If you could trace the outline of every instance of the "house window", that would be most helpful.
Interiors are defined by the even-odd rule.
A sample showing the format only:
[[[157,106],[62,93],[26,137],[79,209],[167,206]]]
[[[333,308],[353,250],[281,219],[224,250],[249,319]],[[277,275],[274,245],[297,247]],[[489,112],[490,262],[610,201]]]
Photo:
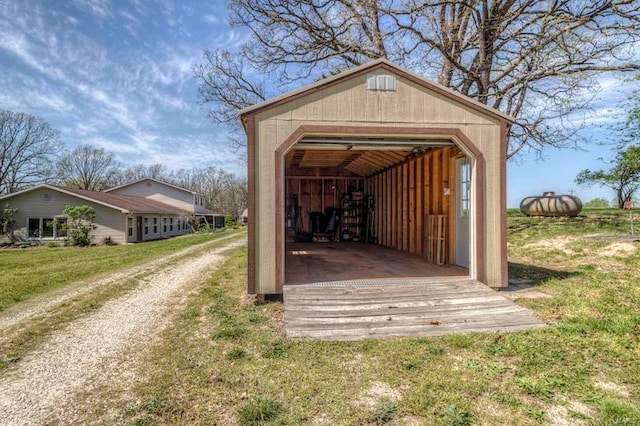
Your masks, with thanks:
[[[173,218],[170,218],[170,232],[173,232]]]
[[[133,223],[133,219],[132,217],[128,217],[127,220],[127,227],[128,237],[133,237],[134,233]]]
[[[55,238],[65,236],[62,230],[58,233],[56,233],[56,227],[61,227],[59,223],[65,223],[62,221],[66,221],[66,218],[58,218],[57,220],[59,224],[56,226],[56,222],[54,222],[54,218],[49,217],[47,218],[28,218],[27,227],[27,234],[29,238]]]
[[[39,238],[41,235],[40,228],[40,218],[29,218],[28,221],[28,236],[31,238]]]
[[[147,235],[149,234],[149,222],[148,217],[145,217],[144,220],[144,234]]]
[[[53,238],[54,236],[54,219],[52,218],[43,218],[42,221],[41,226],[42,232],[41,234],[42,238]]]
[[[153,219],[153,232],[154,234],[158,233],[157,219],[159,218],[155,217]]]
[[[180,230],[181,230],[181,222],[179,218],[177,221],[177,228],[175,229]]]
[[[167,232],[167,218],[165,218],[167,217],[163,218],[163,232]]]

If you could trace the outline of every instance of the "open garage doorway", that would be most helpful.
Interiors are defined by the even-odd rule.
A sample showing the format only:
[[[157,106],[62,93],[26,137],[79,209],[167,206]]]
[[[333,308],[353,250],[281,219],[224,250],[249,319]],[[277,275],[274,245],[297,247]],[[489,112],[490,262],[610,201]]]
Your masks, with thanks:
[[[394,250],[405,256],[416,256],[421,262],[444,267],[455,267],[460,244],[469,246],[469,262],[458,262],[468,266],[468,277],[494,288],[507,287],[506,214],[506,157],[509,126],[514,122],[513,118],[384,60],[379,59],[244,109],[240,113],[247,140],[248,224],[248,269],[247,292],[261,297],[282,294],[286,281],[286,247],[295,244],[340,244],[351,254],[360,245]],[[456,194],[459,190],[454,161],[465,156],[470,158],[469,238],[456,238]]]
[[[453,140],[445,138],[409,138],[334,136],[328,137],[304,136],[283,155],[283,193],[284,285],[353,280],[371,280],[389,278],[469,278],[471,274],[470,248],[472,241],[469,226],[473,212],[471,208],[473,192],[471,178],[472,160]]]

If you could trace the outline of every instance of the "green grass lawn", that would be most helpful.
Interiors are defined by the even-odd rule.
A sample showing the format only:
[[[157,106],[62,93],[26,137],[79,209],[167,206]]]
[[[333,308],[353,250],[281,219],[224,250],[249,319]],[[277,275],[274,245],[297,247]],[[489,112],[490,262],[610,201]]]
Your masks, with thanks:
[[[622,213],[587,212],[583,218],[527,218],[511,212],[509,220],[509,251],[511,276],[533,285],[549,297],[517,300],[551,325],[543,329],[517,333],[457,334],[439,338],[405,339],[351,342],[331,342],[285,339],[281,303],[255,305],[244,297],[246,278],[246,249],[238,250],[208,281],[199,294],[193,296],[179,318],[163,333],[162,340],[144,359],[136,373],[141,379],[135,387],[126,389],[105,389],[106,394],[98,397],[88,418],[113,415],[115,406],[122,406],[118,420],[134,424],[265,424],[284,425],[315,424],[335,425],[394,424],[490,425],[579,424],[591,425],[640,424],[640,244],[620,237],[629,230]]]
[[[169,239],[129,245],[92,247],[88,248],[64,247],[43,247],[24,249],[0,249],[0,311],[13,304],[72,282],[93,277],[138,264],[175,251],[247,230],[245,229],[206,234],[193,234]]]

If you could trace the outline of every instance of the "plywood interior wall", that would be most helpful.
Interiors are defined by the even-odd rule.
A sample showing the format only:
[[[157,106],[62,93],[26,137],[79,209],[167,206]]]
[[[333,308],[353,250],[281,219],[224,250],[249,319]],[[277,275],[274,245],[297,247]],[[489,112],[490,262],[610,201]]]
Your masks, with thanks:
[[[365,195],[373,195],[374,201],[373,237],[372,241],[385,246],[425,257],[426,253],[425,240],[429,238],[428,215],[447,215],[446,246],[446,263],[453,263],[455,244],[455,180],[454,159],[461,154],[457,147],[434,148],[427,152],[384,169],[365,177],[307,176],[291,176],[293,168],[289,168],[286,177],[285,200],[285,212],[289,201],[288,195],[296,195],[301,214],[301,231],[311,232],[310,212],[324,212],[331,207],[339,208],[341,198],[345,193],[357,190],[364,191]]]
[[[427,225],[428,215],[447,215],[447,263],[454,263],[455,235],[455,181],[454,158],[461,154],[458,148],[441,148],[432,150],[420,156],[368,177],[365,186],[365,192],[374,196],[374,234],[378,243],[388,247],[412,253],[424,257],[426,253],[425,240],[430,232]]]

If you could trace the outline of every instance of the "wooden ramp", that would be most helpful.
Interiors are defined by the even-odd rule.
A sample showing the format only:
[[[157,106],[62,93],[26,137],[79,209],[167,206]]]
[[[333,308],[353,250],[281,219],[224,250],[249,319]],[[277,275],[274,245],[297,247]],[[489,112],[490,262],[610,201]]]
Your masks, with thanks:
[[[479,282],[471,279],[421,278],[358,280],[314,283],[284,286],[285,325],[287,336],[291,338],[313,338],[327,340],[357,340],[371,338],[436,336],[457,332],[483,332],[524,330],[546,326],[532,312],[520,306]]]

